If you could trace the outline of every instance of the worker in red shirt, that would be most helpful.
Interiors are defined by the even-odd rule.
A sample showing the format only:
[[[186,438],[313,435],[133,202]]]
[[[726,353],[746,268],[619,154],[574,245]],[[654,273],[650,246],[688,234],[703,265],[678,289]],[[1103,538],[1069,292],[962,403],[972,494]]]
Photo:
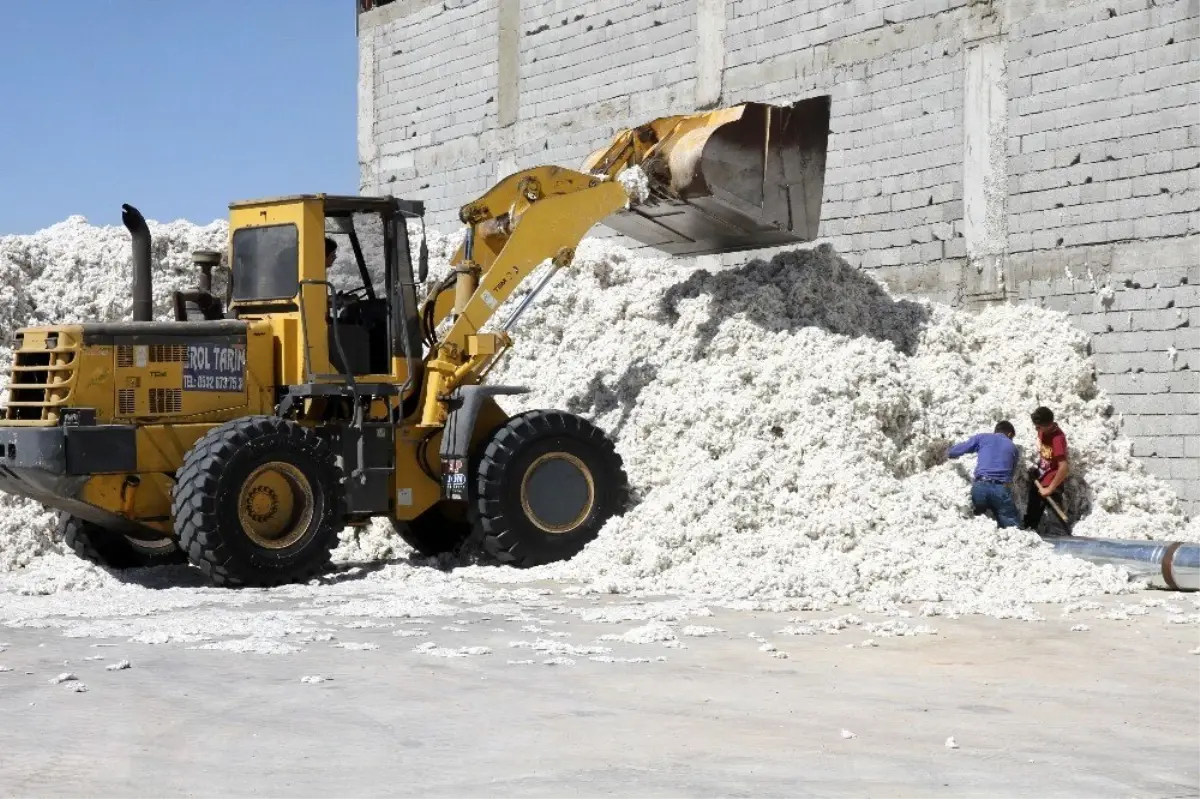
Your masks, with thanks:
[[[1039,456],[1037,466],[1029,470],[1031,480],[1023,528],[1036,531],[1046,508],[1046,497],[1050,497],[1065,511],[1063,484],[1069,475],[1068,450],[1066,436],[1054,420],[1054,414],[1048,407],[1040,406],[1031,413],[1031,420],[1037,432]],[[1054,514],[1055,518],[1069,535],[1069,526]]]

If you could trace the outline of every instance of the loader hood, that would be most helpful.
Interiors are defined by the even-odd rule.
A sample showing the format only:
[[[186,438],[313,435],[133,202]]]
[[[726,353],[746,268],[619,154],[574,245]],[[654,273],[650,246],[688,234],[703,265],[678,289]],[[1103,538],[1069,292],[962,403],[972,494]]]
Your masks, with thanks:
[[[247,340],[248,323],[240,320],[211,321],[171,322],[146,321],[98,323],[24,328],[17,333],[7,400],[0,416],[0,426],[61,425],[63,412],[73,408],[90,408],[100,421],[191,416],[246,403]]]

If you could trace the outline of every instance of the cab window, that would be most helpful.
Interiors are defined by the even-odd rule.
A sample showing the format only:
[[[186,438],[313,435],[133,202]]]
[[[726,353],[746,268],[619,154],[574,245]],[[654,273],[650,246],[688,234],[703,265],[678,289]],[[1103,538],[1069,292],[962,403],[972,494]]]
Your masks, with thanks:
[[[236,229],[232,238],[233,263],[232,268],[233,282],[232,291],[234,301],[289,299],[296,295],[299,287],[298,276],[298,227],[294,224],[286,224]]]

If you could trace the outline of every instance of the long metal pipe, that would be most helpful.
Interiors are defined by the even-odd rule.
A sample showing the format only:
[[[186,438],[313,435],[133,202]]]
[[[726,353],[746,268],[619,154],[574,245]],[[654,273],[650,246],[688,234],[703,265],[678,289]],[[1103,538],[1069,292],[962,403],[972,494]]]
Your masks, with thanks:
[[[153,301],[151,263],[151,239],[149,229],[143,216],[134,206],[122,204],[122,222],[131,234],[133,270],[132,287],[132,317],[134,321],[151,321],[153,317]]]
[[[1055,552],[1080,558],[1099,565],[1109,564],[1126,568],[1133,579],[1145,579],[1154,587],[1179,591],[1200,591],[1200,544],[1194,543],[1082,538],[1071,536],[1046,536],[1043,540],[1052,545]]]

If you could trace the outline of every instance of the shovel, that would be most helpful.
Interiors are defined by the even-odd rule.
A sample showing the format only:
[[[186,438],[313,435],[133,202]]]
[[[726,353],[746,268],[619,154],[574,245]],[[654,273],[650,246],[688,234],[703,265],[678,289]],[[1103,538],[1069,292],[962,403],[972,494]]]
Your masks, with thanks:
[[[1061,520],[1068,533],[1072,530],[1066,514],[1059,504],[1049,494],[1042,498],[1044,498]]]

